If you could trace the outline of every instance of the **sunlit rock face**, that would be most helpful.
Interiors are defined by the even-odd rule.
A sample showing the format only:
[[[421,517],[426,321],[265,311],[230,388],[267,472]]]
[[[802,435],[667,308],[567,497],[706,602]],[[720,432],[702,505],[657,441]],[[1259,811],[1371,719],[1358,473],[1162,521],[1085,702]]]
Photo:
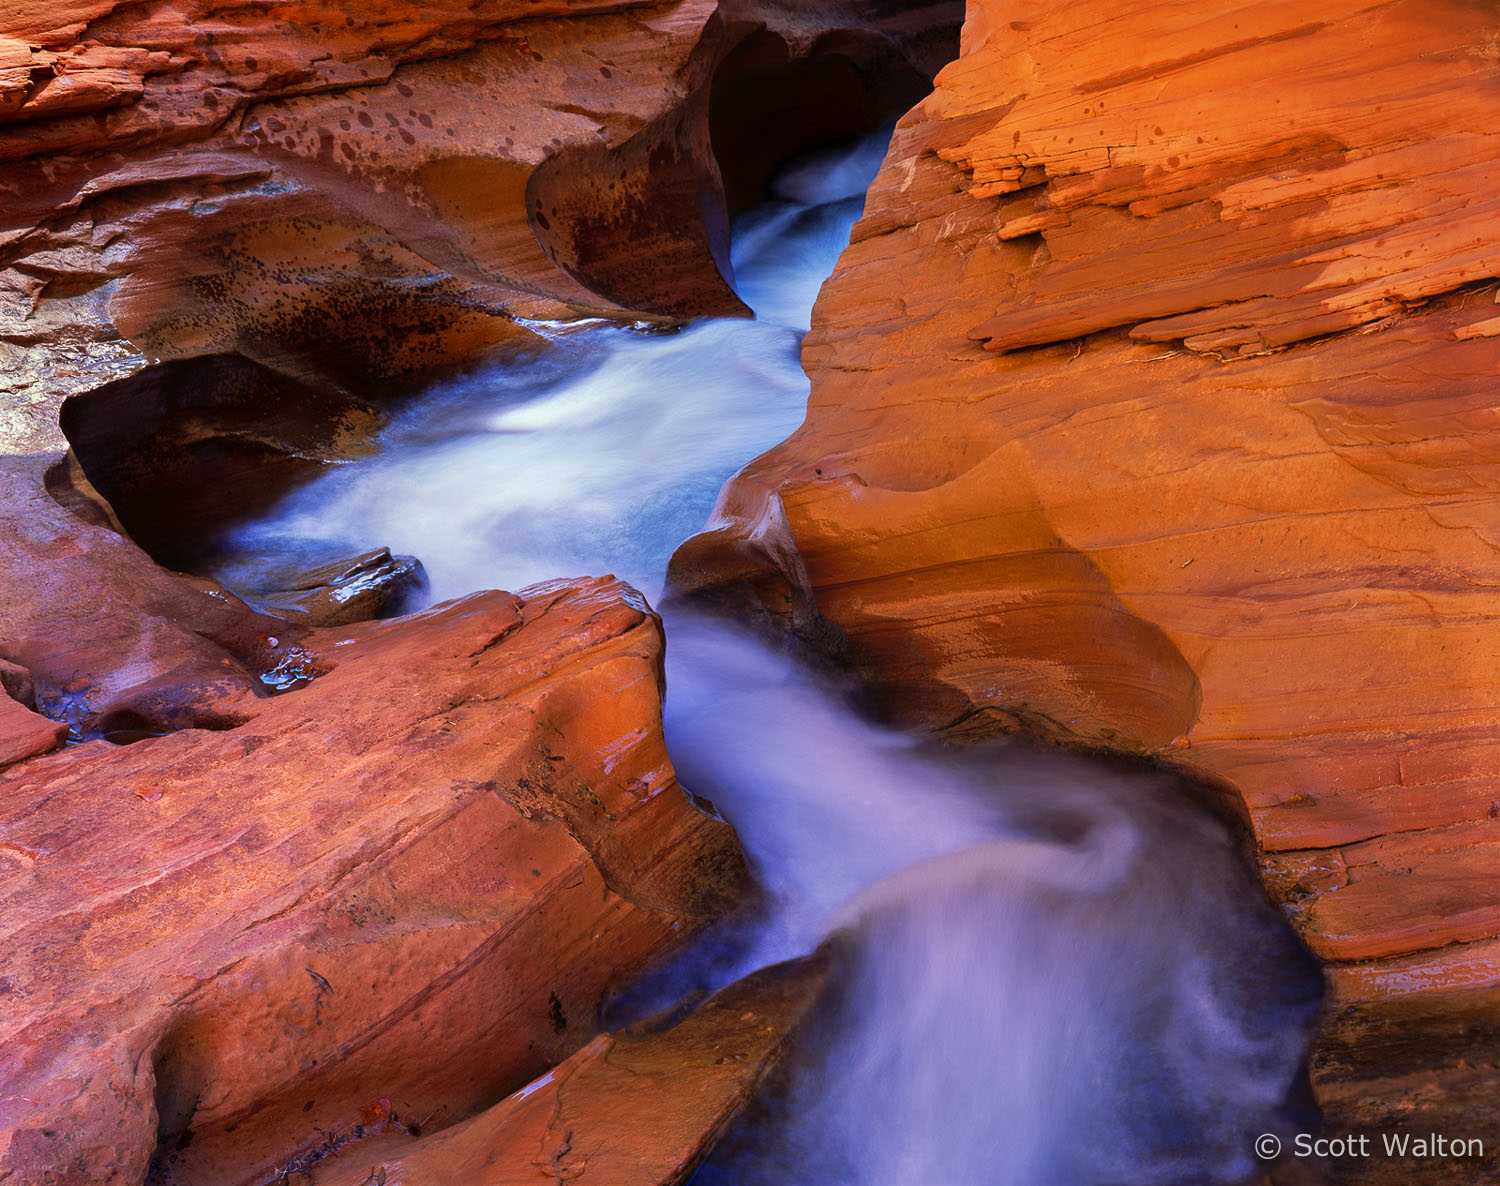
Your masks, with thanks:
[[[630,589],[610,581],[583,582],[472,596],[390,623],[362,623],[261,640],[312,677],[295,691],[241,701],[235,727],[197,728],[123,745],[100,739],[0,770],[4,1010],[0,1012],[0,1171],[28,1183],[170,1183],[259,1183],[376,1111],[438,1129],[491,1105],[591,1039],[600,998],[742,899],[748,878],[731,828],[696,811],[678,788],[660,732],[661,627]]]
[[[846,653],[900,718],[973,736],[1020,727],[1079,743],[1160,755],[1234,789],[1249,810],[1267,879],[1331,974],[1336,1000],[1315,1081],[1336,1122],[1491,1115],[1481,1089],[1494,1052],[1471,1027],[1469,1055],[1445,1047],[1496,989],[1500,627],[1500,428],[1492,392],[1500,355],[1496,181],[1500,178],[1494,13],[1460,3],[1233,5],[1209,18],[1178,5],[971,3],[961,57],[901,126],[849,248],[819,302],[803,357],[814,382],[807,424],[729,484],[710,529],[677,553],[675,588],[774,614]]]
[[[56,392],[89,386],[150,359],[233,353],[295,375],[368,387],[531,339],[515,317],[559,317],[581,309],[667,315],[743,311],[726,275],[727,209],[713,142],[731,157],[732,198],[800,144],[873,126],[909,107],[950,52],[962,4],[851,3],[804,9],[748,0],[693,0],[643,5],[627,0],[535,4],[505,0],[341,6],[186,3],[28,4],[0,15],[0,346],[14,406],[0,425],[10,438],[52,442]],[[817,113],[808,119],[774,105],[790,95]]]

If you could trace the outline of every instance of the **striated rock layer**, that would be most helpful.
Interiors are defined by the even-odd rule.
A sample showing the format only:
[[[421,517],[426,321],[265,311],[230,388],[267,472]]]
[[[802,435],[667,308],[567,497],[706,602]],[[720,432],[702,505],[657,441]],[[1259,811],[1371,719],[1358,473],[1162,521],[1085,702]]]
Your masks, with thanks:
[[[1335,1124],[1493,1125],[1497,1058],[1491,1014],[1500,988],[1500,420],[1493,393],[1500,362],[1500,72],[1494,11],[1453,0],[1187,5],[972,0],[960,58],[902,124],[849,248],[821,296],[803,356],[814,385],[806,425],[728,484],[709,530],[677,553],[672,578],[679,591],[755,605],[846,651],[897,716],[968,735],[1025,727],[1069,742],[1163,756],[1238,793],[1259,842],[1265,879],[1327,967],[1336,998],[1314,1083]],[[1365,1161],[1343,1171],[1377,1177],[1382,1167]]]
[[[631,589],[608,580],[477,595],[398,620],[309,630],[264,640],[316,676],[298,691],[237,700],[238,718],[117,746],[101,739],[11,765],[0,773],[0,1177],[47,1185],[143,1182],[221,1186],[267,1182],[373,1111],[437,1129],[490,1105],[589,1041],[603,996],[742,898],[748,879],[732,830],[694,810],[676,784],[660,733],[661,626]]]
[[[377,1155],[369,1144],[353,1145],[311,1171],[312,1186],[358,1186],[375,1181],[390,1186],[526,1186],[537,1181],[590,1179],[616,1186],[681,1186],[761,1080],[779,1062],[792,1035],[813,1007],[824,970],[820,959],[763,970],[719,992],[670,1029],[601,1036],[553,1070],[480,1115],[435,1135],[412,1141],[395,1135]]]
[[[35,448],[55,445],[56,398],[152,361],[235,354],[299,379],[347,387],[347,398],[499,348],[537,342],[523,320],[593,313],[636,316],[742,312],[727,261],[726,199],[714,145],[729,155],[737,193],[778,158],[821,138],[865,129],[907,108],[944,60],[962,7],[951,0],[920,6],[853,0],[809,9],[772,0],[471,0],[364,5],[267,5],[257,0],[94,0],[83,4],[25,3],[0,15],[0,388],[15,400],[0,420],[0,436]],[[783,85],[818,99],[818,118],[749,123]]]

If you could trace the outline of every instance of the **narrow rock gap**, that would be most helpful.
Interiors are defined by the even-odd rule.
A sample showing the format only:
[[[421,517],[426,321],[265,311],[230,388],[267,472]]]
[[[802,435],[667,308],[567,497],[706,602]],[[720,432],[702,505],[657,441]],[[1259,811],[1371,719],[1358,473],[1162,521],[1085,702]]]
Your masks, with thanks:
[[[1157,881],[1155,868],[1145,875],[1145,891],[1133,881],[1108,882],[1106,870],[1128,862],[1142,846],[1162,845],[1162,851],[1184,857],[1183,866],[1193,865],[1194,849],[1181,847],[1172,833],[1180,825],[1213,856],[1191,871],[1210,885],[1218,874],[1234,887],[1230,897],[1214,901],[1242,923],[1246,939],[1263,940],[1286,975],[1266,981],[1291,1020],[1272,1058],[1278,1075],[1302,1056],[1295,1045],[1318,995],[1306,966],[1306,954],[1255,893],[1254,882],[1229,854],[1221,822],[1181,811],[1182,787],[1165,787],[1160,771],[1132,766],[1120,782],[1141,788],[1142,801],[1152,806],[1135,834],[1107,798],[1080,793],[1074,815],[1024,799],[995,807],[1000,824],[988,817],[944,840],[925,856],[951,862],[941,870],[922,860],[923,850],[900,848],[902,862],[891,866],[897,883],[867,879],[853,883],[861,895],[845,906],[822,957],[844,967],[834,989],[823,999],[821,1021],[803,1026],[804,1034],[820,1028],[851,1035],[874,1016],[888,1016],[865,993],[912,969],[893,967],[880,946],[888,939],[909,956],[914,942],[965,912],[959,907],[982,899],[992,910],[994,918],[982,911],[959,920],[972,928],[966,945],[922,949],[912,963],[930,971],[947,958],[988,949],[989,924],[996,919],[1016,928],[1014,951],[1035,952],[1038,963],[1047,967],[1049,937],[1029,933],[1027,919],[1011,917],[1010,883],[1015,865],[1036,869],[1036,882],[1025,887],[1022,897],[1043,917],[1061,919],[1060,930],[1091,927],[1098,919],[1074,918],[1051,900],[1054,891],[1066,894],[1096,876],[1143,912],[1145,930],[1182,962],[1183,982],[1199,987],[1193,976],[1204,977],[1208,996],[1224,992],[1255,1040],[1273,1044],[1259,1028],[1264,1020],[1244,999],[1245,984],[1223,985],[1218,967],[1206,965],[1201,951],[1161,929],[1153,930],[1155,902],[1196,885],[1183,869],[1183,881]],[[270,513],[289,492],[311,484],[341,462],[370,451],[373,436],[396,418],[402,405],[370,395],[350,395],[357,385],[326,376],[293,375],[258,361],[249,353],[232,352],[163,362],[134,377],[75,397],[63,409],[63,426],[73,450],[72,458],[87,483],[48,485],[77,514],[104,526],[117,524],[161,563],[185,571],[206,570],[224,534]],[[748,212],[757,198],[766,198],[774,177],[790,159],[862,133],[909,106],[928,86],[922,72],[884,46],[872,55],[867,37],[830,33],[809,56],[792,59],[787,40],[767,29],[750,32],[725,56],[703,102],[717,176],[693,175],[694,184],[722,185],[722,191],[708,193],[709,205],[722,204],[724,216]],[[543,250],[560,269],[587,288],[629,309],[630,284],[642,280],[635,260],[621,265],[598,252],[598,241],[578,234],[580,226],[594,229],[597,193],[587,191],[570,209],[569,167],[578,163],[562,152],[533,176],[526,189],[527,216]],[[867,721],[838,707],[840,690],[824,686],[797,664],[783,670],[782,685],[805,692],[808,720],[828,710],[827,728],[857,737],[848,755],[867,750],[898,755],[891,767],[870,771],[893,807],[908,791],[922,803],[929,779],[939,783],[950,777],[984,803],[978,766],[909,746],[909,739],[879,732]],[[386,548],[339,559],[325,584],[302,576],[273,592],[293,594],[328,588],[330,600],[344,606],[352,583],[377,572],[381,594],[346,620],[396,614],[422,598],[419,570]],[[155,1181],[175,1182],[167,1168],[171,1153],[190,1149],[194,1138],[193,1117],[200,1095],[187,1089],[165,1054],[158,1062],[157,1108],[160,1120]],[[1201,1003],[1153,990],[1161,986],[1130,980],[1132,949],[1125,947],[1113,971],[1139,992],[1144,1031],[1166,1043],[1177,1023],[1208,1032],[1212,1025],[1192,1012]],[[819,1050],[804,1050],[775,1090],[762,1097],[750,1126],[788,1127],[817,1114],[810,1106],[803,1117],[787,1116],[787,1102],[826,1072]],[[678,299],[674,271],[663,267],[642,310],[655,330],[679,329],[668,322],[717,307],[693,304],[697,297]],[[1131,1080],[1128,1074],[1116,1083],[1124,1100],[1160,1103],[1168,1120],[1190,1127],[1201,1122],[1202,1100],[1157,1100],[1150,1096],[1151,1083]],[[726,1146],[729,1163],[718,1162],[704,1171],[703,1183],[722,1181],[725,1163],[748,1165],[749,1181],[778,1162],[756,1162],[755,1135],[742,1126]],[[698,754],[701,768],[687,778],[689,793],[704,793],[719,807],[732,798],[721,759]],[[785,653],[757,654],[754,643],[739,644],[710,636],[706,644],[747,665],[742,688],[755,685],[756,664],[784,662]],[[150,736],[150,720],[122,709],[98,722],[106,736],[123,742]],[[950,1012],[972,1006],[972,969],[962,983],[920,984],[912,987],[936,992]],[[733,269],[722,266],[729,244],[715,244],[717,209],[703,212],[704,232],[721,281],[732,280]],[[787,724],[761,722],[764,752],[737,756],[748,768],[779,744]],[[1108,1002],[1090,995],[1099,985],[1087,982],[1068,1002],[1078,1016],[1090,1016],[1090,1006]],[[980,1055],[1007,1048],[1010,1030],[981,1027]],[[1003,980],[1013,969],[1002,962],[979,969],[979,977],[993,976],[1022,997],[1032,986]],[[1298,1085],[1280,1095],[1257,1083],[1257,1102],[1288,1107]],[[563,1002],[553,990],[546,1012],[555,1033],[562,1033]],[[848,1149],[822,1150],[831,1182],[845,1167],[839,1162]],[[576,1149],[570,1133],[554,1156],[557,1172],[586,1167],[561,1164]],[[1214,1148],[1230,1158],[1229,1145],[1243,1136],[1237,1129],[1229,1134],[1213,1131]],[[749,725],[774,697],[766,696],[761,703],[744,705],[738,724]],[[1204,1069],[1191,1057],[1183,1061],[1187,1095]],[[674,746],[674,755],[685,767],[694,763],[694,742]],[[1119,1117],[1112,1112],[1096,1114],[1085,1109],[1081,1118],[1119,1127]],[[1098,1167],[1081,1160],[1065,1167],[1083,1182]],[[1075,765],[1073,778],[1085,787],[1101,768]],[[1124,1015],[1112,1019],[1127,1027],[1140,1019],[1129,1012],[1137,1002],[1128,995]],[[915,1136],[930,1143],[949,1130],[935,1124]],[[822,785],[806,784],[811,791],[825,791],[840,771],[822,771]],[[249,590],[261,608],[276,612],[264,589]],[[1198,918],[1194,939],[1210,932],[1216,917]],[[1210,1075],[1203,1089],[1213,1104],[1221,1084]],[[593,791],[580,782],[581,793],[614,820]],[[1125,1145],[1145,1136],[1130,1130],[1114,1135]],[[927,1150],[940,1166],[956,1150]],[[1107,920],[1125,919],[1120,935],[1139,917],[1106,913]],[[838,199],[808,205],[830,206],[855,200],[856,194],[843,194]],[[1056,1121],[1057,1114],[1029,1117],[1032,1127]],[[314,1024],[321,1024],[322,991],[313,1004]],[[1215,953],[1230,962],[1243,953],[1238,947]],[[1056,1113],[1075,1120],[1072,1099]],[[797,113],[811,109],[816,118],[793,122]],[[804,919],[803,951],[814,924]],[[890,1147],[877,1138],[870,1143],[876,1154]],[[342,1141],[330,1135],[328,1153],[337,1152]],[[944,1053],[952,1055],[951,1034],[943,1034]],[[326,989],[329,981],[308,969],[314,981]],[[939,817],[943,807],[936,798],[927,803]],[[976,1068],[958,1057],[953,1062],[967,1072]],[[699,329],[689,324],[679,328],[684,338]],[[132,440],[119,440],[123,427],[136,433]],[[787,805],[771,802],[767,814],[775,814]],[[341,619],[324,615],[315,621],[331,625]],[[88,487],[100,493],[103,503],[88,498]],[[950,858],[975,850],[955,867]],[[535,431],[512,423],[507,432]],[[1113,1033],[1105,1028],[1100,1042],[1107,1045]],[[785,201],[785,186],[770,195]],[[915,1100],[914,1114],[931,1101]],[[807,610],[815,615],[815,605],[809,593]],[[1046,1013],[1042,1028],[1058,1019]],[[723,754],[738,754],[734,746],[725,745]],[[994,775],[998,786],[1012,775]],[[889,1052],[875,1051],[877,1065]],[[294,1163],[282,1162],[283,1178]],[[847,831],[859,836],[858,820]],[[773,786],[782,772],[763,781]],[[291,618],[301,611],[282,607]],[[297,1161],[298,1172],[313,1165]],[[790,1146],[800,1147],[794,1131]],[[820,1164],[813,1156],[802,1164]],[[719,689],[732,695],[737,687]]]

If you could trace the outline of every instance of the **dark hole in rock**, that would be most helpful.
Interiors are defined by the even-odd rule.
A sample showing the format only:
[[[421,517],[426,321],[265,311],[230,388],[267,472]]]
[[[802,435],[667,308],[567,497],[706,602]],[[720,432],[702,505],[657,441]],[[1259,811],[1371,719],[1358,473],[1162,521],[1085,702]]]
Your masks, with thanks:
[[[158,1044],[153,1061],[154,1095],[157,1119],[157,1147],[146,1176],[146,1186],[156,1186],[168,1180],[167,1175],[176,1153],[187,1150],[193,1138],[192,1121],[197,1110],[201,1091],[195,1059],[195,1027],[189,1019],[173,1024]]]
[[[36,694],[35,682],[29,670],[23,666],[0,659],[0,691],[25,707],[35,711],[36,705]]]
[[[59,421],[83,475],[110,505],[126,533],[163,566],[193,572],[211,555],[213,538],[225,527],[269,508],[285,491],[317,474],[329,460],[365,449],[383,417],[371,403],[351,396],[333,384],[314,386],[238,355],[228,354],[165,362],[66,400]],[[77,494],[60,471],[52,484]]]
[[[165,733],[139,714],[127,710],[108,714],[100,719],[91,730],[81,736],[82,741],[97,737],[116,745],[126,745],[151,738],[165,735]]]
[[[849,26],[794,52],[783,37],[762,27],[731,31],[740,39],[717,66],[710,84],[690,97],[677,112],[646,127],[623,144],[564,149],[539,167],[527,182],[526,204],[537,240],[554,264],[592,291],[625,307],[668,317],[743,316],[749,311],[734,291],[729,249],[731,217],[756,201],[779,166],[802,153],[853,139],[892,121],[929,91],[933,74],[956,55],[963,5],[943,3],[913,11],[899,4],[862,4]]]
[[[102,715],[90,725],[73,725],[66,743],[71,745],[101,739],[115,745],[127,745],[153,738],[166,736],[182,728],[194,728],[215,731],[227,731],[244,723],[244,718],[231,714],[217,714],[207,710],[197,718],[180,720],[154,716],[131,708],[122,708]]]
[[[888,40],[872,32],[852,31],[823,37],[812,56],[793,60],[785,40],[764,29],[747,37],[721,64],[713,85],[710,106],[710,136],[723,181],[724,198],[730,217],[765,197],[770,179],[785,162],[802,153],[855,138],[896,118],[931,91],[931,78],[905,59]],[[953,48],[956,52],[957,22],[952,25]]]

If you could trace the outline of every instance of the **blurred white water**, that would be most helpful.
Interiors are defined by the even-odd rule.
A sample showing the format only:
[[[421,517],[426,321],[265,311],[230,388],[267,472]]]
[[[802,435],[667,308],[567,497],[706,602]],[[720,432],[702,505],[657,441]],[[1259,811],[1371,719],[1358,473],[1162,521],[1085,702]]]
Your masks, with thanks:
[[[768,922],[719,978],[809,950],[829,934],[836,967],[832,996],[789,1073],[699,1174],[698,1186],[1155,1186],[1245,1182],[1256,1172],[1255,1136],[1289,1131],[1297,1117],[1289,1108],[1321,996],[1321,974],[1251,877],[1224,826],[1168,778],[1026,747],[948,757],[862,720],[799,664],[722,624],[679,617],[670,626],[666,736],[680,776],[735,826],[773,901]]]
[[[679,984],[714,984],[829,942],[838,971],[818,1023],[800,1044],[790,1069],[700,1173],[700,1186],[1116,1186],[1241,1182],[1255,1169],[1250,1141],[1287,1125],[1283,1102],[1297,1079],[1320,989],[1317,973],[1237,857],[1224,826],[1188,803],[1162,778],[1024,750],[950,758],[864,720],[793,660],[719,623],[680,615],[668,621],[667,741],[683,783],[732,821],[767,890],[768,908],[753,930],[672,970]],[[267,566],[384,546],[423,560],[434,600],[570,575],[616,572],[656,599],[672,548],[701,527],[726,476],[798,425],[808,392],[798,353],[815,295],[843,247],[886,142],[882,134],[848,151],[800,160],[777,181],[777,198],[738,222],[733,255],[738,288],[757,321],[707,321],[666,336],[604,325],[553,330],[557,340],[532,358],[449,382],[411,404],[388,429],[377,456],[332,471],[229,539],[220,579],[250,589]]]
[[[958,770],[939,769],[923,756],[912,739],[860,720],[790,659],[713,620],[679,613],[668,619],[666,734],[675,767],[684,785],[711,802],[734,827],[776,907],[735,970],[739,973],[810,951],[820,941],[839,908],[861,889],[915,862],[985,842],[1002,830],[1002,816]]]
[[[787,436],[801,423],[809,390],[799,355],[814,299],[847,240],[889,135],[888,129],[846,152],[813,156],[798,163],[794,173],[796,201],[772,200],[737,221],[732,257],[738,292],[757,313],[756,320],[709,320],[666,335],[607,325],[562,332],[532,357],[445,383],[404,409],[383,434],[377,456],[334,469],[286,499],[272,514],[219,541],[226,555],[209,573],[233,588],[274,587],[262,578],[292,557],[311,561],[383,547],[422,559],[436,601],[484,588],[516,589],[553,577],[613,572],[656,600],[672,549],[703,525],[721,485],[739,466]]]

